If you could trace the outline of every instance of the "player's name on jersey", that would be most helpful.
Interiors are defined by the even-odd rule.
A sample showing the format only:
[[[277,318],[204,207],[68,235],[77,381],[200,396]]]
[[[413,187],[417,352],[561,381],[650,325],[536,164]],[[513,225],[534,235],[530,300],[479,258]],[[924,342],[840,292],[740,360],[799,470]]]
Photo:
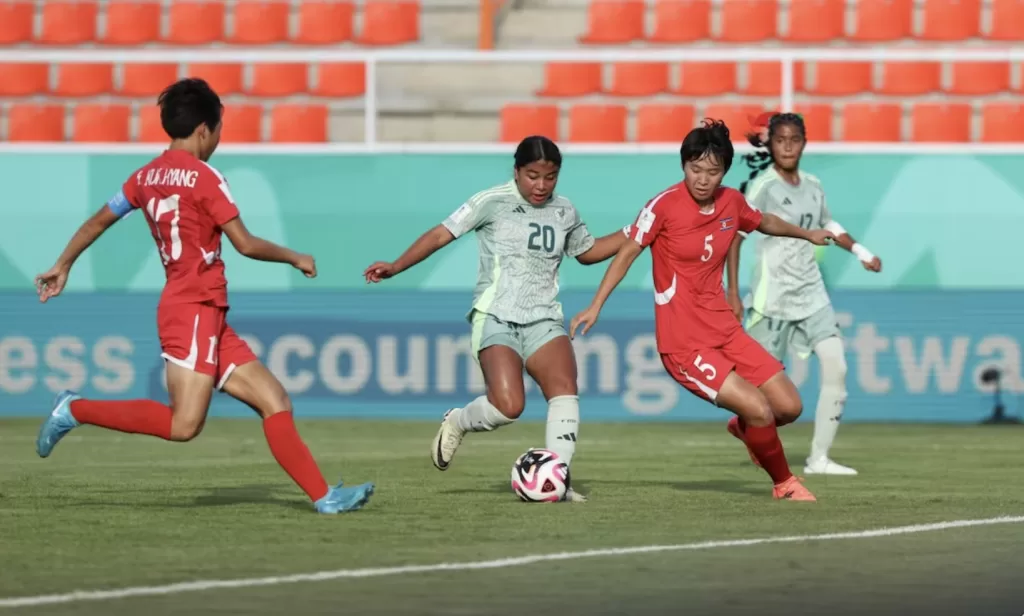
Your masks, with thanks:
[[[144,180],[139,178],[140,184],[144,186],[152,186],[156,185],[161,186],[194,188],[199,175],[199,171],[195,170],[165,167],[167,168],[151,168],[147,170]]]

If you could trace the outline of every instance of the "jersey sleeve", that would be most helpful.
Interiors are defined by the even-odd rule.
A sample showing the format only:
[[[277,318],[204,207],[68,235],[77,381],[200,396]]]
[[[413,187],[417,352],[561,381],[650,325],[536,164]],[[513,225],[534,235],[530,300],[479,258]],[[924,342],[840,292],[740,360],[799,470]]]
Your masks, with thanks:
[[[211,168],[205,169],[200,173],[203,181],[199,187],[201,191],[199,202],[218,227],[222,226],[231,220],[239,216],[239,211],[230,192],[227,181],[222,174]]]
[[[632,225],[627,226],[624,230],[629,236],[643,248],[649,246],[661,232],[668,214],[668,210],[663,201],[677,189],[669,189],[656,196],[648,202],[640,212]]]
[[[586,252],[592,248],[596,241],[581,218],[578,211],[573,209],[574,224],[569,230],[566,237],[565,252],[568,256],[574,258]]]
[[[748,201],[742,194],[737,192],[736,195],[739,224],[739,231],[745,234],[755,231],[760,225],[763,219],[763,212]]]
[[[120,190],[107,201],[107,208],[119,218],[124,218],[137,209],[141,207],[140,198],[138,193],[139,175],[134,173],[122,186]]]
[[[768,201],[768,196],[767,183],[763,182],[757,182],[747,192],[745,196],[737,191],[739,198],[742,202],[739,206],[739,215],[740,221],[738,233],[742,237],[746,238],[750,232],[757,229],[763,216],[763,212],[767,209]],[[747,229],[744,222],[744,217],[751,208],[757,212],[757,222],[752,228]]]
[[[484,191],[473,196],[469,199],[445,219],[441,224],[446,228],[457,238],[471,231],[478,229],[490,222],[493,217],[498,202],[486,194],[492,191]]]

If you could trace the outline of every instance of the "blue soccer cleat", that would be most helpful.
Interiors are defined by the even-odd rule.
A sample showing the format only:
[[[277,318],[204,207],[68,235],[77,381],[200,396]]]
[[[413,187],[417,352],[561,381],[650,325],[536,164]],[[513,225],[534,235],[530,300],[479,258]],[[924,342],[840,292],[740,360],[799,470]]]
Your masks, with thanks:
[[[78,394],[69,390],[64,390],[55,397],[53,409],[41,426],[37,437],[36,448],[38,455],[43,458],[48,457],[58,442],[69,432],[80,424],[72,415],[70,409],[70,403],[81,398]]]
[[[367,503],[375,488],[374,483],[366,483],[352,487],[342,487],[344,482],[339,482],[337,486],[331,487],[326,495],[314,503],[316,510],[322,514],[335,514],[353,511],[360,509]]]

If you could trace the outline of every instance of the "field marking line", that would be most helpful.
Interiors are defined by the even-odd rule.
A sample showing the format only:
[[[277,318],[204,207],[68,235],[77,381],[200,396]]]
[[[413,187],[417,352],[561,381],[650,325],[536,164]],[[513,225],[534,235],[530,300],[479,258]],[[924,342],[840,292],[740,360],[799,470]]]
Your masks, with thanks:
[[[156,586],[145,586],[106,590],[78,591],[61,594],[0,598],[0,608],[22,607],[120,599],[132,597],[165,595],[221,589],[245,588],[344,579],[377,577],[410,574],[496,569],[545,562],[666,552],[702,550],[774,544],[878,538],[980,526],[1023,523],[1024,516],[1002,516],[988,519],[961,520],[859,531],[733,540],[719,540],[682,544],[641,546],[531,555],[494,560],[338,570],[270,577],[185,582]]]

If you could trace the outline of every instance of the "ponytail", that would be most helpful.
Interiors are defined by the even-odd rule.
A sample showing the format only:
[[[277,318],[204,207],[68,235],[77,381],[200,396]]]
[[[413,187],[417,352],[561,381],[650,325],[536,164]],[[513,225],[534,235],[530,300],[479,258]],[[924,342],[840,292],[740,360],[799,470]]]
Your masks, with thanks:
[[[749,183],[753,180],[762,172],[773,164],[773,160],[769,144],[776,128],[781,125],[786,124],[793,125],[806,137],[806,129],[802,116],[792,113],[774,113],[767,118],[767,138],[762,140],[761,129],[765,126],[761,124],[756,132],[749,132],[746,136],[749,143],[759,150],[741,157],[751,170],[747,179],[740,184],[739,191],[745,194]],[[762,121],[766,114],[757,119]]]

